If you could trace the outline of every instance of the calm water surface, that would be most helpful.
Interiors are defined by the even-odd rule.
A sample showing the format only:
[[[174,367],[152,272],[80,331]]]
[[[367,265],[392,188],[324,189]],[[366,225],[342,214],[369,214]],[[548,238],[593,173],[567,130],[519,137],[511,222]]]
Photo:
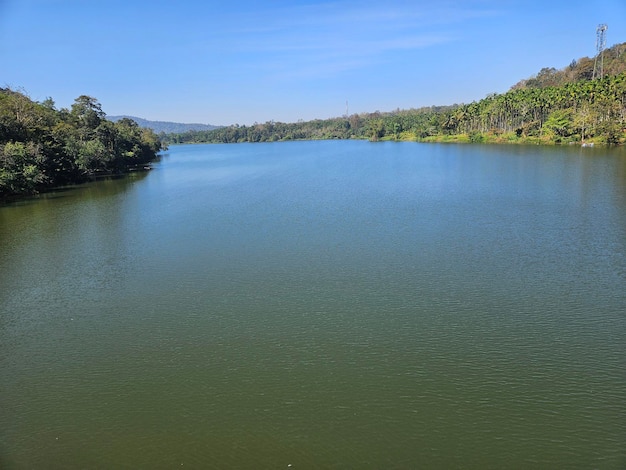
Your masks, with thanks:
[[[295,143],[173,146],[150,173],[97,183],[0,208],[0,467],[4,469],[159,468],[399,468],[511,468],[626,469],[626,154],[623,150],[350,142],[299,142]]]

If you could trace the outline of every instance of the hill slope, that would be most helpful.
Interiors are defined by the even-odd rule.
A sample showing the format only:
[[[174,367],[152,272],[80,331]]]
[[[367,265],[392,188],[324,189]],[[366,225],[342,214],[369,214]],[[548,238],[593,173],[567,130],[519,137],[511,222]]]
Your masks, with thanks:
[[[565,68],[558,70],[552,67],[545,67],[535,75],[527,79],[522,80],[512,87],[512,89],[544,88],[551,86],[562,86],[569,83],[592,80],[596,63],[595,58],[583,57],[577,60],[574,60]],[[603,76],[615,76],[626,72],[626,43],[620,43],[612,46],[604,51],[603,58]],[[598,61],[598,69],[596,73],[599,77],[600,69],[600,62]]]

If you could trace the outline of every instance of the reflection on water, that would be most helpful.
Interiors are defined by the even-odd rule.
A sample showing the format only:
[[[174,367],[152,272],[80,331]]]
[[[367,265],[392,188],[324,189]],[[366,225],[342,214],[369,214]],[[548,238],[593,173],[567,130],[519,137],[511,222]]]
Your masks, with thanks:
[[[208,468],[622,468],[626,462],[626,317],[626,155],[620,150],[347,142],[298,142],[273,144],[173,146],[151,172],[136,178],[98,182],[78,189],[0,209],[0,391],[0,462],[3,468],[169,468],[183,466]]]

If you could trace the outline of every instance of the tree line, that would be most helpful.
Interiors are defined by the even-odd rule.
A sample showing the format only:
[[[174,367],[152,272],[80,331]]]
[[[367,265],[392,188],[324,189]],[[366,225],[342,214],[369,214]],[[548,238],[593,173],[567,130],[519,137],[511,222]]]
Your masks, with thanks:
[[[594,142],[608,144],[626,143],[626,43],[616,45],[605,51],[605,77],[593,79],[594,60],[587,58],[575,60],[565,69],[544,68],[537,75],[516,84],[506,93],[489,95],[481,100],[466,104],[359,114],[337,118],[293,123],[269,122],[247,126],[234,125],[209,131],[199,131],[171,134],[163,136],[166,141],[172,143],[212,142],[217,143],[246,142],[259,142],[312,139],[352,139],[477,142],[508,142],[551,143]]]
[[[119,174],[144,165],[155,159],[158,152],[165,147],[159,137],[149,129],[140,128],[132,119],[122,119],[115,123],[107,120],[99,102],[95,98],[85,95],[79,96],[69,110],[64,108],[57,110],[53,100],[49,98],[42,102],[33,101],[25,93],[7,88],[0,88],[0,198],[20,194],[31,194],[47,188],[78,183],[102,174]]]
[[[203,142],[218,143],[283,141],[288,140],[333,139],[403,140],[424,141],[561,143],[576,142],[595,142],[609,144],[618,144],[626,142],[626,73],[615,76],[608,76],[601,79],[570,83],[560,86],[549,86],[542,88],[516,88],[502,94],[492,94],[479,101],[468,104],[359,114],[338,118],[293,123],[269,122],[247,126],[234,125],[210,131],[197,131],[165,135],[164,139],[170,143],[192,143]]]

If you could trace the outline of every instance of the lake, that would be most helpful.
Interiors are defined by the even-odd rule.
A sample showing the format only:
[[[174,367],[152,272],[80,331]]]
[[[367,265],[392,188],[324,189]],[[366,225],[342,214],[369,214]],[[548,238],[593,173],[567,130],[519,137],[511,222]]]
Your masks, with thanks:
[[[150,172],[92,183],[0,207],[0,469],[99,468],[383,469],[442,468],[487,469],[517,468],[624,469],[626,463],[626,149],[321,141],[254,144],[172,146]]]

